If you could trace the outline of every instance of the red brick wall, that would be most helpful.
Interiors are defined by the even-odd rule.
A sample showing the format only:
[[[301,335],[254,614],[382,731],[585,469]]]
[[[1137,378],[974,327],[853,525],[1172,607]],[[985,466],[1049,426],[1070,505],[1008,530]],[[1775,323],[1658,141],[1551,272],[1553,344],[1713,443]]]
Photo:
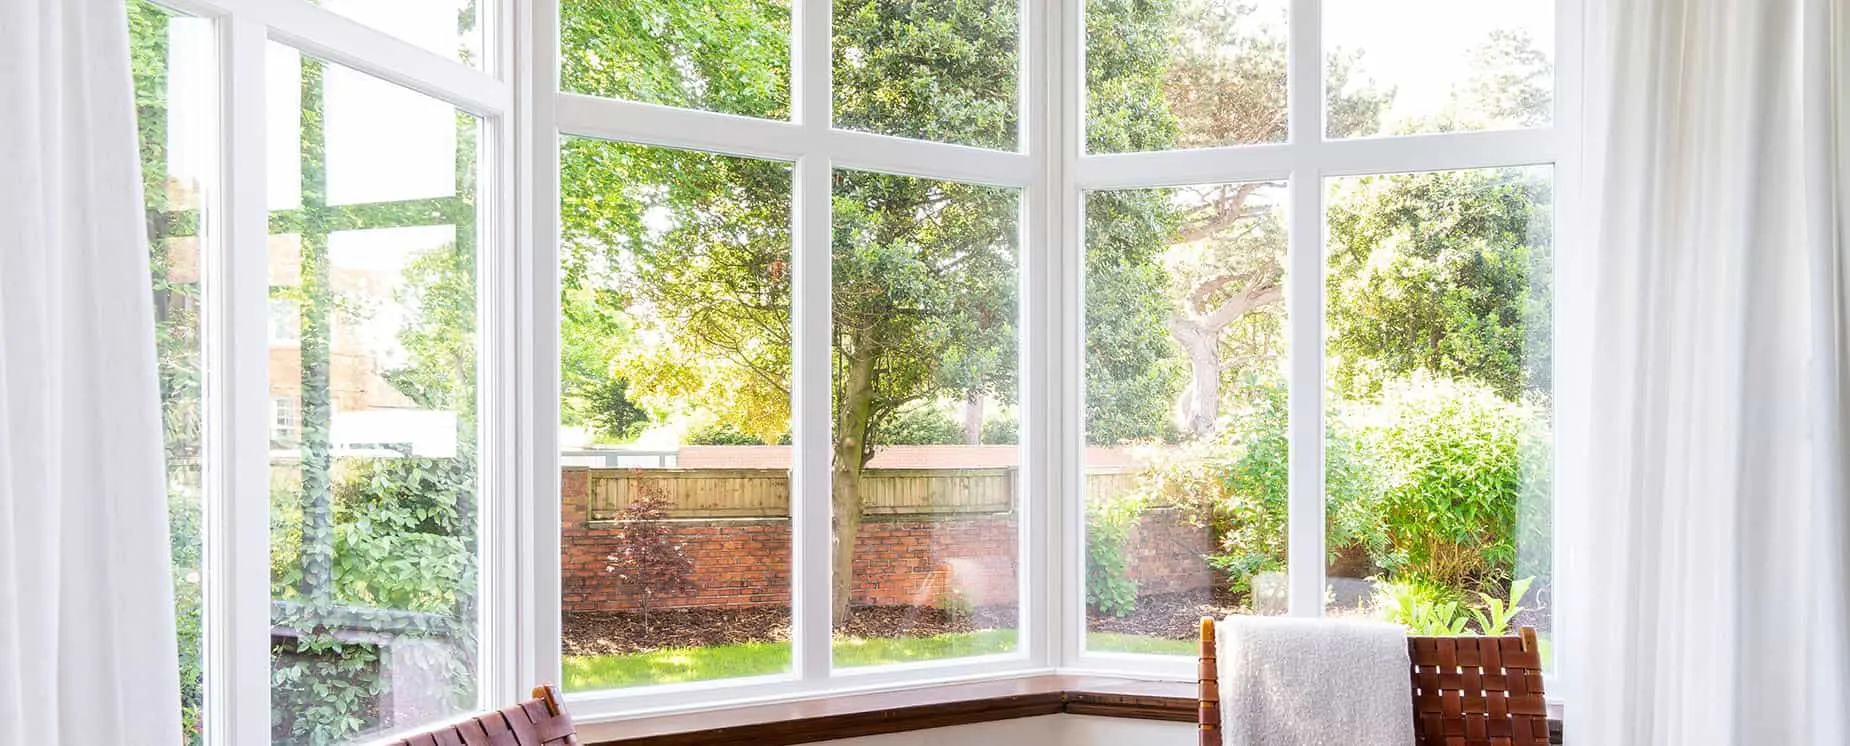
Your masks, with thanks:
[[[856,547],[853,598],[855,604],[938,606],[953,598],[976,605],[1013,603],[1017,597],[1017,525],[1014,513],[942,519],[876,518],[864,521]],[[787,519],[728,519],[674,522],[675,532],[694,563],[694,590],[656,599],[660,607],[789,605],[790,539]],[[614,551],[615,526],[588,522],[587,471],[569,467],[562,473],[562,600],[565,613],[633,610],[635,599],[621,592],[619,582],[605,570],[605,558]],[[1151,511],[1132,534],[1132,573],[1145,594],[1204,589],[1213,581],[1209,569],[1198,557],[1210,547],[1206,530],[1183,525],[1171,511]]]

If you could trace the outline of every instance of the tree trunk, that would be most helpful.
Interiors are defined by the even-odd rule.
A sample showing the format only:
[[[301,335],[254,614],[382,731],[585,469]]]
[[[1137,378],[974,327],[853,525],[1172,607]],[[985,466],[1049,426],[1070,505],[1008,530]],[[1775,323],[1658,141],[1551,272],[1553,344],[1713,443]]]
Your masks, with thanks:
[[[862,516],[862,503],[859,487],[868,454],[866,446],[870,425],[874,392],[873,358],[864,345],[857,345],[846,353],[846,377],[840,397],[832,470],[832,523],[833,529],[832,594],[833,620],[838,623],[848,619],[853,585],[852,562]]]
[[[1185,431],[1194,434],[1212,433],[1218,417],[1221,360],[1218,341],[1222,327],[1211,327],[1178,314],[1170,320],[1170,332],[1187,353],[1190,364],[1190,381],[1178,404],[1178,422]]]
[[[967,393],[964,405],[964,442],[968,445],[981,445],[982,431],[984,415],[984,402],[980,391],[973,389]]]

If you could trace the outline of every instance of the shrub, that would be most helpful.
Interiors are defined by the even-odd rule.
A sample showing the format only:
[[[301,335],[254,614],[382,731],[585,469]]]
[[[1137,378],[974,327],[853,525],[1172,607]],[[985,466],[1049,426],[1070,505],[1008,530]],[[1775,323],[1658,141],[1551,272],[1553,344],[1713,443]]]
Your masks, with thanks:
[[[476,480],[473,454],[466,452],[453,459],[340,459],[334,473],[331,588],[305,589],[302,552],[303,508],[301,479],[283,470],[273,471],[272,500],[272,597],[295,604],[275,620],[277,627],[296,630],[291,639],[279,639],[272,649],[272,741],[279,744],[343,742],[391,724],[373,703],[391,690],[382,644],[350,640],[342,630],[363,630],[396,640],[425,639],[440,643],[443,683],[441,711],[406,714],[420,720],[436,719],[470,708],[475,702],[474,647]]]
[[[1483,385],[1422,375],[1386,384],[1379,402],[1358,410],[1349,425],[1361,431],[1382,478],[1381,517],[1388,547],[1377,562],[1397,575],[1420,578],[1455,588],[1499,586],[1511,578],[1516,558],[1518,509],[1528,490],[1531,503],[1540,502],[1533,490],[1548,488],[1527,478],[1536,466],[1524,462],[1545,411],[1539,402],[1508,402]]]
[[[988,445],[1005,444],[1011,445],[1019,443],[1019,423],[1017,417],[1003,417],[985,421],[982,426],[981,442]]]
[[[922,405],[907,408],[881,420],[876,424],[872,438],[877,445],[953,445],[965,443],[963,425],[935,406]]]
[[[762,439],[742,432],[730,425],[710,425],[689,430],[682,440],[686,445],[722,446],[743,445],[756,446],[765,444]]]
[[[1182,507],[1199,523],[1210,526],[1220,550],[1206,559],[1226,575],[1235,594],[1250,593],[1252,576],[1285,568],[1288,535],[1289,485],[1288,399],[1284,385],[1274,381],[1249,385],[1238,393],[1249,400],[1243,409],[1231,415],[1213,440],[1182,446],[1154,467],[1146,482],[1151,501]],[[1330,557],[1356,545],[1378,554],[1387,544],[1379,519],[1379,481],[1356,437],[1335,420],[1326,430],[1326,543]]]
[[[1508,635],[1509,625],[1524,608],[1519,603],[1534,579],[1524,578],[1512,583],[1508,599],[1502,599],[1482,593],[1477,593],[1478,603],[1467,605],[1459,591],[1426,579],[1377,580],[1373,601],[1376,616],[1386,621],[1406,626],[1410,634],[1433,636],[1455,636],[1469,634],[1469,624],[1475,622],[1478,634],[1492,636]]]
[[[1138,523],[1145,509],[1144,503],[1135,497],[1121,496],[1090,502],[1087,509],[1086,543],[1087,549],[1086,582],[1087,605],[1090,610],[1118,618],[1127,616],[1135,611],[1138,597],[1138,584],[1132,576],[1127,545],[1130,533]]]
[[[623,509],[615,538],[616,551],[607,557],[607,570],[623,581],[622,592],[636,598],[640,608],[644,630],[650,631],[650,613],[656,594],[686,590],[693,587],[693,565],[684,548],[669,532],[666,521],[669,502],[658,487],[646,481],[636,480],[640,496]]]
[[[1384,620],[1407,627],[1409,634],[1427,636],[1453,636],[1465,634],[1469,620],[1454,589],[1416,578],[1393,580],[1377,581],[1373,602],[1378,616]]]

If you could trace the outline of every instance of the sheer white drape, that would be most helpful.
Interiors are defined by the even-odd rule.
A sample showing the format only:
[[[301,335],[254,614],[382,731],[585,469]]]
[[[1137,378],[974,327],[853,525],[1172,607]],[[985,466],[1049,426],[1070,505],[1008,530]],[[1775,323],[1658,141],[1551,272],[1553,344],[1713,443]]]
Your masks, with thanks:
[[[179,744],[178,682],[148,254],[145,244],[125,8],[122,0],[6,0],[0,3],[0,744]]]
[[[1589,3],[1588,208],[1594,219],[1590,252],[1597,290],[1590,383],[1594,404],[1583,512],[1569,530],[1578,552],[1565,655],[1573,694],[1566,713],[1567,741],[1577,746],[1850,744],[1850,494],[1846,493],[1850,316],[1850,66],[1850,0],[1630,0]]]

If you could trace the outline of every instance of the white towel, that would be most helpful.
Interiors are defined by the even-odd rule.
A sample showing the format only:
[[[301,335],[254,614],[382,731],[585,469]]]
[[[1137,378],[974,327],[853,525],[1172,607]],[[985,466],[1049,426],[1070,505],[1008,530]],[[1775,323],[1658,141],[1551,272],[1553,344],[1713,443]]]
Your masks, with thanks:
[[[1223,733],[1225,746],[1409,746],[1414,740],[1410,666],[1405,629],[1398,625],[1371,622],[1232,616],[1218,624],[1217,645]]]

